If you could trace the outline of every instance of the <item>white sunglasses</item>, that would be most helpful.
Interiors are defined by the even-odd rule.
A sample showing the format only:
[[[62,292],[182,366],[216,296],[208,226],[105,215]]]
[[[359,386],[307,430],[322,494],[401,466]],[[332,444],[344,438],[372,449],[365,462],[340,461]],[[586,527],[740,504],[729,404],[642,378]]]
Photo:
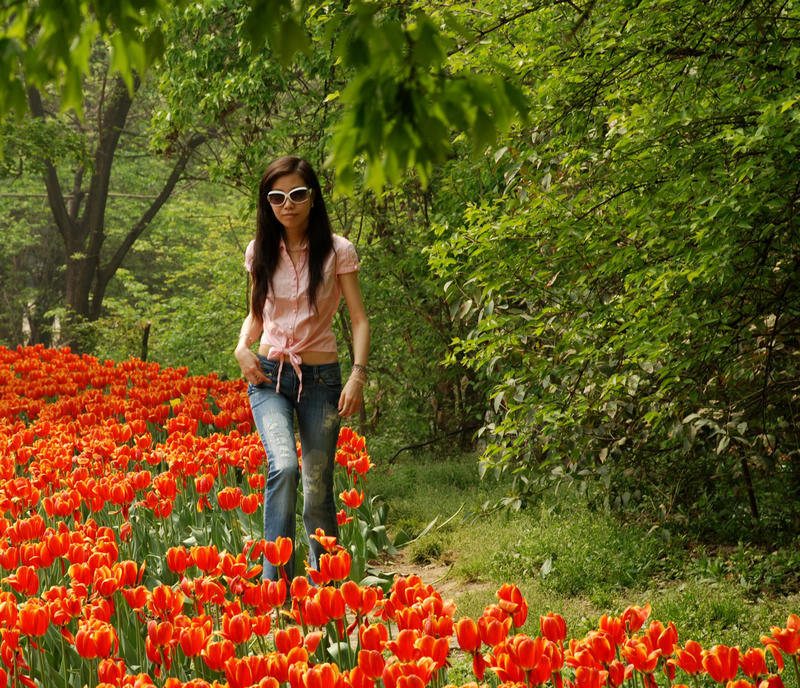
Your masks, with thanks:
[[[283,206],[287,198],[295,204],[300,204],[308,201],[311,196],[310,190],[306,186],[301,186],[290,190],[288,193],[278,190],[272,190],[267,193],[267,198],[270,205],[277,207]]]

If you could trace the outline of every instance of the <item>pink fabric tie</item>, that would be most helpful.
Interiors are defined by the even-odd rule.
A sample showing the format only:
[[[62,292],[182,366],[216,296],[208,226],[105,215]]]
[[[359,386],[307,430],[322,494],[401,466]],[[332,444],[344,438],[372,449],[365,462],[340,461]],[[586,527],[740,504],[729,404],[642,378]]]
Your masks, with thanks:
[[[280,393],[280,380],[285,357],[288,356],[291,364],[299,380],[299,387],[297,400],[299,404],[302,388],[302,372],[300,368],[302,360],[299,354],[285,347],[273,346],[268,353],[268,358],[273,358],[280,357],[280,361],[276,384],[276,393]]]

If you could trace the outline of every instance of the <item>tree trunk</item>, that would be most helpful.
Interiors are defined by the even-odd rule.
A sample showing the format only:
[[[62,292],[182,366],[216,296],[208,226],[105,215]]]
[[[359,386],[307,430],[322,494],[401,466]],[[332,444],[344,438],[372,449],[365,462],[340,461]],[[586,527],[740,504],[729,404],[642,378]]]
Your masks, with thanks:
[[[140,80],[134,78],[134,90],[131,94],[120,77],[113,81],[107,96],[104,82],[98,105],[96,146],[93,169],[87,192],[82,187],[84,168],[79,166],[73,181],[69,206],[63,193],[54,162],[49,159],[44,159],[45,171],[44,179],[50,208],[65,249],[64,302],[67,312],[66,335],[61,339],[80,350],[86,347],[75,329],[80,323],[95,321],[101,314],[106,288],[131,248],[172,193],[194,152],[206,140],[204,135],[193,136],[178,152],[173,167],[160,192],[140,218],[134,222],[119,245],[103,252],[112,256],[104,265],[100,260],[106,239],[105,217],[114,157],[135,96],[138,92]],[[46,117],[41,95],[36,89],[30,88],[27,93],[32,114],[40,118]]]

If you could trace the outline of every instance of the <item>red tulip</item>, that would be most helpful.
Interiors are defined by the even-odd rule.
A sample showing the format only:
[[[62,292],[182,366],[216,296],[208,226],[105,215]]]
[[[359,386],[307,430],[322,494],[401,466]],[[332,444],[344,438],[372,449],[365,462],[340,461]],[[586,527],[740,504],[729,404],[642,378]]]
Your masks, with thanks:
[[[753,679],[757,678],[768,673],[764,650],[757,648],[750,648],[739,657],[739,663],[745,675]]]
[[[343,491],[339,496],[341,500],[348,508],[355,509],[362,505],[364,498],[364,490],[358,491],[354,488]]]
[[[557,643],[563,642],[566,637],[566,623],[562,616],[553,612],[549,612],[546,616],[540,616],[540,628],[542,636],[551,641]]]
[[[237,508],[241,505],[243,497],[241,489],[237,487],[232,487],[228,486],[219,491],[217,495],[218,504],[222,510],[230,511]]]
[[[704,653],[703,661],[703,665],[705,669],[714,681],[721,683],[726,683],[733,680],[738,672],[739,648],[720,645],[716,645],[710,650]]]
[[[172,572],[180,574],[184,572],[189,564],[189,554],[184,546],[178,547],[171,547],[167,550],[166,557],[166,562],[168,567]]]
[[[235,652],[234,644],[228,638],[221,641],[208,643],[206,647],[202,652],[202,656],[207,666],[214,671],[222,671],[228,659],[234,656]]]
[[[512,617],[513,625],[517,628],[521,627],[525,622],[527,618],[528,608],[526,600],[517,586],[505,582],[497,592],[498,603],[501,608]]]
[[[184,654],[188,657],[199,656],[205,647],[209,637],[204,628],[197,625],[192,625],[188,627],[181,629],[179,639],[180,646]]]
[[[689,640],[683,649],[678,647],[675,652],[677,665],[687,673],[691,675],[697,675],[703,668],[703,648],[695,641]]]
[[[36,598],[31,598],[25,602],[19,611],[19,624],[20,630],[24,635],[33,636],[42,636],[46,632],[50,622],[50,616],[48,608],[42,601]]]
[[[248,515],[255,513],[261,503],[262,495],[256,493],[252,493],[242,497],[241,508],[244,513]]]
[[[388,629],[385,624],[378,623],[374,623],[368,626],[361,626],[359,630],[359,637],[362,648],[375,651],[382,652],[388,640]]]
[[[282,566],[287,564],[291,558],[293,550],[292,539],[280,536],[273,542],[266,542],[264,545],[264,552],[267,559],[272,566],[277,567]]]
[[[790,656],[796,654],[800,649],[800,617],[796,614],[789,614],[785,628],[775,627],[770,628],[772,637],[783,652]]]
[[[644,607],[630,606],[624,610],[621,616],[622,621],[627,625],[629,632],[636,632],[641,628],[651,611],[651,607],[649,603]]]
[[[385,662],[382,653],[372,650],[360,650],[358,656],[358,665],[367,677],[371,679],[380,679],[383,673]]]
[[[481,646],[481,639],[479,633],[478,626],[476,622],[470,618],[466,617],[462,617],[456,624],[455,628],[457,640],[460,648],[464,651],[470,653],[477,652]]]

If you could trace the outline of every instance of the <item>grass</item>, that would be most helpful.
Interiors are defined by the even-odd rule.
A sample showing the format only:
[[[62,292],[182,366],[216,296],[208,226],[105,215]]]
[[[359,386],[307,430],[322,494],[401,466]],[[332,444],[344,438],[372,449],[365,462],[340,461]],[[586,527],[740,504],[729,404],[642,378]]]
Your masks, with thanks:
[[[638,523],[622,521],[611,513],[592,511],[580,497],[550,494],[521,512],[482,512],[481,505],[492,503],[505,494],[506,486],[491,479],[480,480],[474,456],[425,455],[402,459],[392,466],[379,464],[370,474],[371,488],[389,503],[388,527],[393,536],[403,532],[414,539],[404,549],[405,560],[420,568],[436,564],[450,568],[446,580],[458,607],[457,615],[479,616],[486,605],[496,601],[495,592],[503,582],[517,583],[528,601],[530,611],[526,631],[538,631],[538,616],[552,610],[565,617],[572,636],[581,636],[596,625],[600,614],[621,612],[627,605],[651,603],[654,617],[676,623],[681,643],[690,638],[705,644],[721,643],[755,647],[771,625],[783,625],[789,612],[800,612],[800,537],[785,548],[770,551],[745,544],[726,549],[695,543],[674,534],[669,540]]]

